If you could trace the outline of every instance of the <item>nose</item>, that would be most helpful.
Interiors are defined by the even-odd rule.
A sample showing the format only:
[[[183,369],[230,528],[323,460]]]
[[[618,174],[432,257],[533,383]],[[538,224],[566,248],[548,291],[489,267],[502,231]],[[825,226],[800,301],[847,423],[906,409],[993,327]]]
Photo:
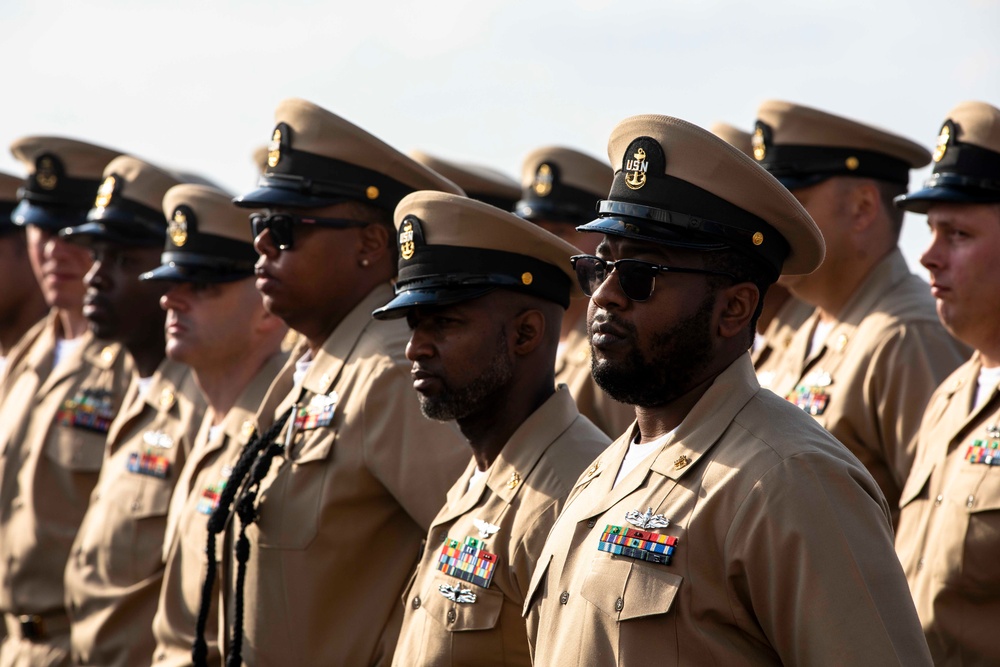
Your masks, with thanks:
[[[433,356],[433,347],[427,334],[418,325],[411,330],[411,335],[405,350],[405,355],[408,360],[413,362]]]
[[[266,229],[254,238],[253,245],[258,254],[271,258],[277,256],[280,250],[274,241],[272,233],[270,229]]]
[[[188,311],[189,306],[186,299],[187,285],[183,284],[176,284],[169,288],[164,295],[160,297],[159,304],[162,310],[166,311],[171,310],[182,312]]]
[[[930,244],[920,257],[920,263],[927,269],[931,271],[942,268],[944,254],[942,250],[942,244],[941,235],[933,231]]]
[[[105,260],[95,259],[84,278],[85,285],[89,288],[99,289],[107,284],[107,273],[104,269],[105,265]]]
[[[591,297],[593,304],[603,309],[608,310],[612,308],[623,308],[627,306],[629,300],[624,294],[620,287],[619,281],[614,269],[606,274],[603,282],[596,287]]]

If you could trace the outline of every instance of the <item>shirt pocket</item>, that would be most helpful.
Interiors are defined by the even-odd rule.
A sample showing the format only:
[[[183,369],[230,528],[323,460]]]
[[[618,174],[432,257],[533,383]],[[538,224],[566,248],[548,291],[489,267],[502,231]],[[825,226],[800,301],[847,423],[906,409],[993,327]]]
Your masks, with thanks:
[[[259,545],[264,548],[304,550],[314,541],[317,535],[325,488],[332,463],[329,459],[336,439],[336,431],[324,428],[305,432],[299,436],[305,438],[298,450],[298,455],[292,460],[276,457],[271,466],[270,481],[266,477],[259,501],[259,518],[256,524]]]
[[[502,592],[496,589],[482,587],[436,572],[426,588],[421,591],[421,611],[428,614],[434,625],[438,626],[437,632],[428,632],[427,636],[432,637],[442,631],[447,633],[448,639],[439,643],[431,640],[429,645],[438,644],[438,650],[431,648],[430,654],[437,654],[441,649],[450,652],[447,662],[451,664],[474,664],[484,667],[504,664],[503,632],[499,625],[504,598]],[[445,597],[439,588],[444,585],[470,592],[476,596],[474,602],[458,602]],[[513,630],[524,634],[522,626]]]
[[[46,456],[61,468],[76,473],[99,473],[104,458],[106,438],[106,433],[60,425],[55,427],[55,433],[51,435],[45,449]]]
[[[963,551],[961,563],[961,587],[974,592],[977,597],[986,594],[995,595],[1000,593],[1000,576],[997,572],[997,555],[1000,551],[1000,468],[990,466],[982,472],[981,482],[966,497],[957,499],[964,504],[967,511],[967,523],[963,541]]]

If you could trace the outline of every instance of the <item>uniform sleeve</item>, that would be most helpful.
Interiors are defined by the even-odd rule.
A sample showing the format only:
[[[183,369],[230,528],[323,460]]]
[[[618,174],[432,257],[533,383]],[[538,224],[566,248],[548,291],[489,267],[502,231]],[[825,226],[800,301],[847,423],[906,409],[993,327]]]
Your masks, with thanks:
[[[726,537],[725,556],[733,614],[737,623],[760,627],[785,665],[931,665],[930,658],[904,575],[894,553],[887,505],[871,479],[862,470],[836,458],[821,454],[803,454],[781,461],[762,476],[742,504]]]
[[[453,422],[443,423],[425,418],[420,411],[418,398],[408,370],[395,365],[387,365],[372,375],[363,410],[364,430],[364,454],[366,465],[415,521],[426,531],[445,502],[447,493],[468,463],[471,451]]]
[[[911,469],[916,451],[916,436],[930,397],[939,384],[953,372],[965,359],[964,352],[952,337],[937,323],[916,323],[901,328],[885,338],[874,353],[865,383],[866,405],[875,406],[873,418],[877,421],[878,439],[882,444],[885,458],[898,489],[903,487]]]

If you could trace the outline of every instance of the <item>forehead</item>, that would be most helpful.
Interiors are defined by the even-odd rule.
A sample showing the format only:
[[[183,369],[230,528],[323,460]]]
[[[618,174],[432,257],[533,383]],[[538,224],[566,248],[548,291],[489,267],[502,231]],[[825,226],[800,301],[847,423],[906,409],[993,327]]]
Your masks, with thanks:
[[[628,238],[605,235],[597,247],[597,253],[605,259],[639,258],[651,261],[666,263],[677,261],[696,262],[703,258],[704,253],[686,248],[680,248],[652,242],[646,242]]]
[[[938,203],[929,207],[927,215],[929,224],[957,224],[988,225],[1000,225],[1000,203],[978,204],[956,203]]]

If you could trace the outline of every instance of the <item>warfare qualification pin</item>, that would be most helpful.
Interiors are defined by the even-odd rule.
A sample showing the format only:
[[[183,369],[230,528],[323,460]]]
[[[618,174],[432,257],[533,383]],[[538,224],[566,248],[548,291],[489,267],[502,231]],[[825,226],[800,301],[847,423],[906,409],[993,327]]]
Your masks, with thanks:
[[[660,528],[664,528],[670,526],[670,521],[661,514],[654,514],[650,506],[644,514],[634,510],[627,512],[625,518],[631,524],[641,529]]]
[[[464,604],[475,603],[477,598],[476,594],[469,589],[463,588],[457,585],[440,584],[439,587],[439,592],[446,598],[453,601]]]

